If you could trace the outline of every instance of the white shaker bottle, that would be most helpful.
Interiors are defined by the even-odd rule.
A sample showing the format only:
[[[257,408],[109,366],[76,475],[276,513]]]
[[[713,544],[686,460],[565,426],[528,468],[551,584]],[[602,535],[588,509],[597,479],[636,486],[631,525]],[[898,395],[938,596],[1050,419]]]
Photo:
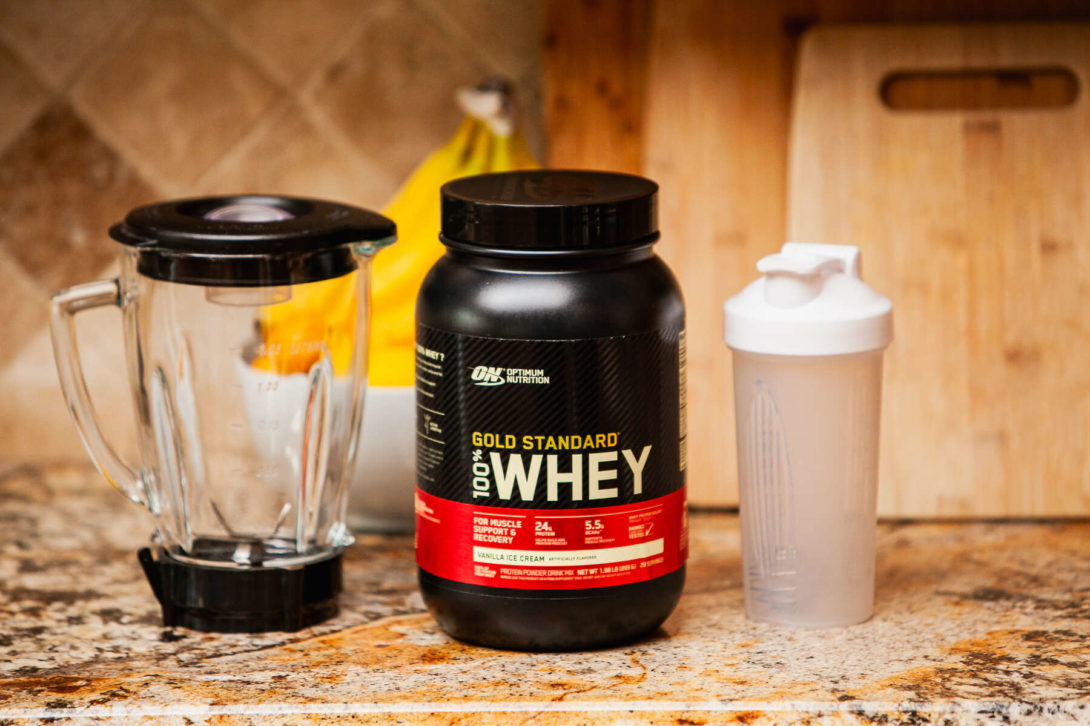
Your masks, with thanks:
[[[878,446],[883,351],[892,339],[892,303],[861,281],[859,248],[853,246],[787,243],[780,252],[761,259],[756,268],[765,275],[725,302],[725,343],[733,350],[735,402],[746,615],[754,620],[799,627],[840,627],[865,621],[873,612]]]

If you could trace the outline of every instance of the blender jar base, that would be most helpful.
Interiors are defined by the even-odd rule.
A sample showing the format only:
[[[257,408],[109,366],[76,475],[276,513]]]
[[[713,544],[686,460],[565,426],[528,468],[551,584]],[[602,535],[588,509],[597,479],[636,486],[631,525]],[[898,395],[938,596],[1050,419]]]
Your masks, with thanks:
[[[337,598],[342,589],[342,557],[341,552],[302,566],[290,568],[227,568],[203,566],[179,561],[161,548],[144,548],[137,555],[151,587],[162,608],[164,627],[184,627],[204,632],[249,633],[276,631],[292,632],[320,623],[336,615],[338,611]]]

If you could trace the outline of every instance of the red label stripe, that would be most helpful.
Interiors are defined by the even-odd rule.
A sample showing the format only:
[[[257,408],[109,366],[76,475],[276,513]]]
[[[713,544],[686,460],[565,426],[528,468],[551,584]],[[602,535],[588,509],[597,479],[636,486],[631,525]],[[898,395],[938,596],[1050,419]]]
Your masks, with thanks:
[[[450,501],[416,489],[416,554],[418,566],[433,575],[462,583],[502,588],[551,590],[593,588],[651,580],[677,570],[685,563],[687,552],[686,489],[651,500],[617,506],[579,509],[530,509],[487,507]]]

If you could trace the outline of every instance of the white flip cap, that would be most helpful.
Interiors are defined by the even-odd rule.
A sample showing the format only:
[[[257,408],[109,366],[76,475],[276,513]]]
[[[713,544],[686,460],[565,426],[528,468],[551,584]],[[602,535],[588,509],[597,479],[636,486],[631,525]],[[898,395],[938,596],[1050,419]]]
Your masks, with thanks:
[[[801,243],[785,243],[780,252],[760,259],[756,269],[765,274],[724,303],[724,340],[730,348],[749,352],[796,356],[815,356],[845,354],[884,348],[892,341],[892,302],[865,284],[861,278],[859,247],[853,246]]]

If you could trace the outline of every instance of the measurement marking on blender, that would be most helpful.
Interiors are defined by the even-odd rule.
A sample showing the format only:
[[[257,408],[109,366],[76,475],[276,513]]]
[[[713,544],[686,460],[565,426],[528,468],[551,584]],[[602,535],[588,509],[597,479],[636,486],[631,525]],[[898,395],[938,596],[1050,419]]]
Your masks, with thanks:
[[[441,416],[445,415],[445,413],[428,408],[417,402],[417,406],[425,411]]]

